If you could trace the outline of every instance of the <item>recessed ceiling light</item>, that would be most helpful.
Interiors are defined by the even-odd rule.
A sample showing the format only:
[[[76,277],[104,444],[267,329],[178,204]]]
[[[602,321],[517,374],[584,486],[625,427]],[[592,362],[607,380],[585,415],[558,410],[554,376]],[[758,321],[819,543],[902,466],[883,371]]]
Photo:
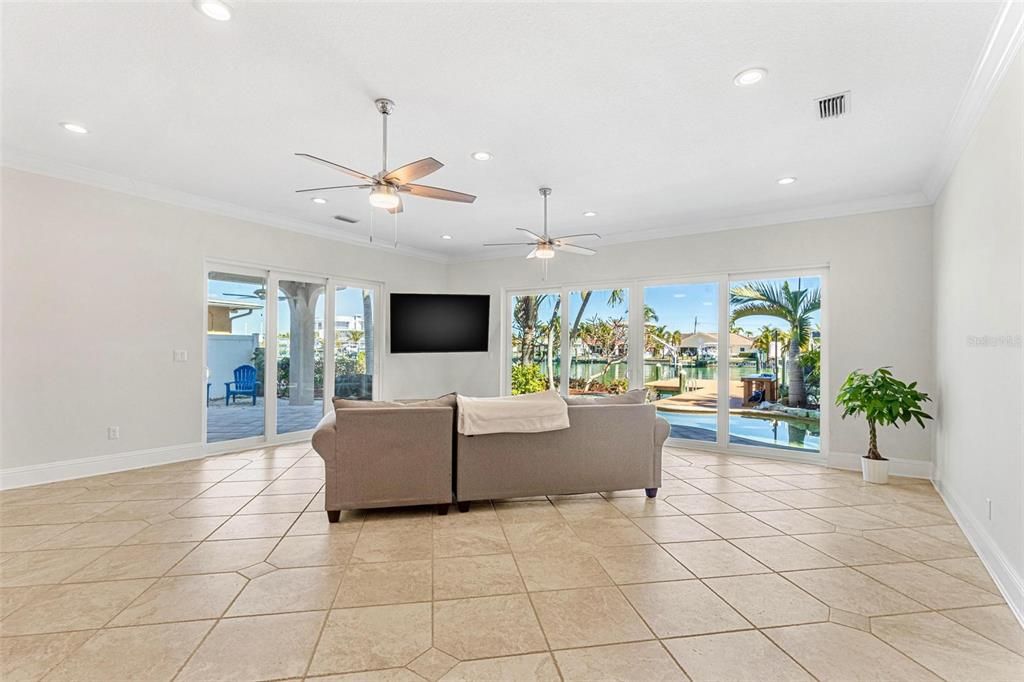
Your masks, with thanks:
[[[494,157],[490,152],[484,151],[478,151],[471,154],[472,158],[478,161],[486,161],[490,160]]]
[[[328,203],[327,199],[320,197],[315,197],[311,199],[311,201],[316,204],[324,204]]]
[[[597,213],[593,211],[585,211],[583,214],[584,217],[593,217],[597,216]]]
[[[229,6],[220,0],[194,0],[194,4],[195,8],[206,16],[217,21],[227,21],[231,19],[231,10]]]
[[[778,185],[787,185],[795,183],[797,179],[796,177],[784,177],[777,180]]]
[[[85,128],[85,127],[75,123],[67,122],[60,122],[59,125],[67,131],[78,134],[87,134],[89,130]]]
[[[738,86],[749,86],[760,82],[767,75],[767,71],[762,68],[751,68],[742,71],[734,77],[734,84]]]
[[[441,239],[444,240],[451,240],[453,236],[445,234],[443,235],[441,235]]]

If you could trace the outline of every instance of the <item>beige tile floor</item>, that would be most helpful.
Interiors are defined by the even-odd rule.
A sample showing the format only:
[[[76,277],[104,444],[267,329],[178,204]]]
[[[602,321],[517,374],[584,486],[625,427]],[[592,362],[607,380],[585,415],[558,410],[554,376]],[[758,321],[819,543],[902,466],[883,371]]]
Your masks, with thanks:
[[[888,486],[865,486],[857,473],[751,458],[665,449],[665,483],[656,501],[639,491],[474,504],[469,513],[438,516],[430,509],[346,512],[339,524],[329,525],[322,510],[323,464],[306,446],[284,446],[0,493],[0,677],[4,680],[480,680],[1024,680],[1024,633],[929,482],[896,479]]]

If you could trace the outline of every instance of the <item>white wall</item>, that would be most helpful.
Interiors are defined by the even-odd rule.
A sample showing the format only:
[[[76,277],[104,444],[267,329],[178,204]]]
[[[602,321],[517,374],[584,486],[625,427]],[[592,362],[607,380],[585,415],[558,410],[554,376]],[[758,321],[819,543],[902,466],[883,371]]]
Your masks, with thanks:
[[[206,363],[209,373],[206,381],[211,384],[209,391],[210,399],[224,398],[226,394],[226,382],[234,381],[234,370],[242,365],[253,363],[253,354],[258,345],[258,334],[207,334],[207,348]]]
[[[920,381],[925,392],[933,388],[930,208],[918,208],[772,226],[702,234],[655,241],[597,247],[599,254],[591,257],[564,255],[552,260],[547,282],[541,282],[540,264],[521,257],[453,265],[448,269],[450,290],[493,294],[490,353],[451,358],[448,369],[455,389],[469,394],[494,395],[500,388],[501,346],[499,314],[502,288],[573,284],[620,279],[662,277],[828,265],[826,322],[830,357],[829,380],[836,388],[851,369],[893,365],[898,375]],[[931,432],[915,428],[882,431],[879,445],[888,457],[926,462],[931,458]],[[862,454],[866,449],[866,426],[862,420],[839,420],[839,411],[832,407],[830,445],[833,457]],[[909,471],[928,475],[928,464],[910,465]],[[858,459],[847,456],[844,461],[858,467]]]
[[[386,282],[387,287],[407,291],[443,291],[446,273],[444,264],[296,233],[71,182],[4,168],[2,201],[3,433],[1,470],[115,453],[198,444],[201,437],[201,409],[205,391],[201,350],[206,336],[204,258],[215,258]],[[449,390],[443,366],[410,356],[383,355],[383,396],[434,396]],[[107,441],[106,427],[119,425],[121,440]],[[187,350],[189,361],[173,364],[173,349]]]
[[[940,395],[935,464],[940,488],[1024,622],[1024,432],[1024,350],[1021,345],[1024,292],[1021,263],[1024,256],[1024,55],[1018,54],[987,109],[934,208],[936,378]],[[978,337],[990,337],[989,343],[977,341]],[[993,510],[989,519],[988,499]]]

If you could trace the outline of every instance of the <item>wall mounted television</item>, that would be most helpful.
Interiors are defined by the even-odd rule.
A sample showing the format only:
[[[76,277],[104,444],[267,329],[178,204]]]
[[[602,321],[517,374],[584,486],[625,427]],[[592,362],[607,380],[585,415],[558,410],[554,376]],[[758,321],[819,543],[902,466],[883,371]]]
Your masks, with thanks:
[[[390,298],[390,351],[395,354],[413,353],[488,352],[489,314],[490,295],[391,293]]]

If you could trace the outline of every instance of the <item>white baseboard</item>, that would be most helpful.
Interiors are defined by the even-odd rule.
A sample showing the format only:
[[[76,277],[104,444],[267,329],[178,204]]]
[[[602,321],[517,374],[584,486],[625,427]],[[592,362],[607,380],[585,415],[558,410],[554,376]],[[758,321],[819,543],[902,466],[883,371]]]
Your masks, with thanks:
[[[935,487],[987,570],[1018,621],[1024,626],[1024,576],[1020,575],[1004,553],[974,515],[969,512],[952,491],[942,485],[941,480],[933,480]]]
[[[925,460],[890,458],[889,473],[894,476],[927,479],[932,479],[933,466],[931,460]],[[861,471],[861,454],[838,452],[829,452],[826,466],[846,470]]]
[[[84,477],[111,473],[200,458],[206,456],[203,445],[197,442],[186,444],[59,461],[28,466],[0,469],[0,490],[11,489]]]

